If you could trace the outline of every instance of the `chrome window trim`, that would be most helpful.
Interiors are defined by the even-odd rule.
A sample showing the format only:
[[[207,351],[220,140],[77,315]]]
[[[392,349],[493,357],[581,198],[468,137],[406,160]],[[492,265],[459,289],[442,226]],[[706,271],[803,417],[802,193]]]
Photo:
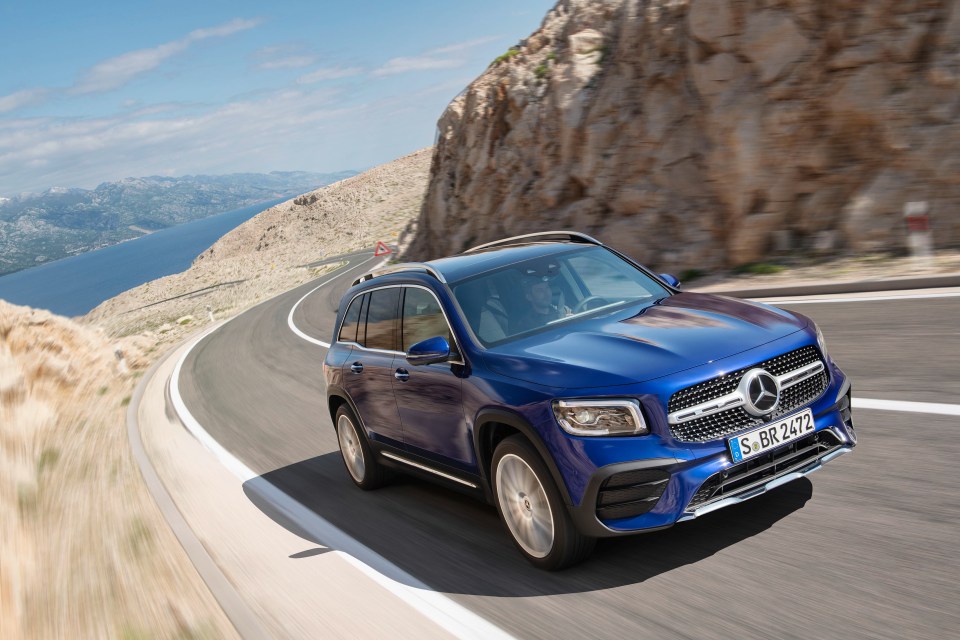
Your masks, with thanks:
[[[366,347],[355,342],[349,341],[337,341],[336,344],[348,345],[368,352],[380,353],[394,355],[406,355],[404,352],[382,349]]]
[[[668,414],[668,424],[673,425],[682,424],[686,422],[745,405],[746,400],[741,390],[737,389],[729,394]],[[825,367],[821,359],[779,376],[774,376],[781,390],[794,386],[824,371]]]
[[[477,485],[452,475],[402,457],[385,451],[381,451],[380,455],[387,458],[403,463],[439,476],[472,488],[477,489]]]
[[[452,325],[442,303],[432,289],[421,284],[409,283],[382,285],[373,287],[357,292],[346,305],[347,310],[357,297],[378,290],[384,289],[409,287],[423,289],[432,295],[436,301],[445,319],[450,334],[454,341],[454,345],[460,358],[446,361],[451,364],[466,365],[457,335],[452,331]],[[380,349],[367,347],[353,341],[342,341],[337,339],[334,344],[349,345],[367,351],[390,354],[406,356],[406,352],[402,351]],[[398,319],[401,323],[401,341],[402,339],[402,296]],[[339,336],[342,319],[334,335]]]

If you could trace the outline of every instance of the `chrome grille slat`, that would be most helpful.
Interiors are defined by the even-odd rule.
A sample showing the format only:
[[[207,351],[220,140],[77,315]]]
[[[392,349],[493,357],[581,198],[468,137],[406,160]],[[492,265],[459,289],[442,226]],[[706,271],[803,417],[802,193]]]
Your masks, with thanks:
[[[769,422],[812,402],[826,390],[828,379],[824,364],[822,370],[812,375],[805,368],[812,370],[815,363],[823,363],[815,346],[809,345],[770,359],[683,389],[673,394],[668,403],[668,413],[673,414],[711,402],[735,392],[743,375],[755,367],[763,368],[778,377],[793,373],[798,375],[781,389],[780,403],[774,412],[761,418],[751,415],[741,406],[713,412],[694,419],[684,418],[685,422],[669,425],[675,439],[686,442],[704,442],[723,438],[737,432]]]

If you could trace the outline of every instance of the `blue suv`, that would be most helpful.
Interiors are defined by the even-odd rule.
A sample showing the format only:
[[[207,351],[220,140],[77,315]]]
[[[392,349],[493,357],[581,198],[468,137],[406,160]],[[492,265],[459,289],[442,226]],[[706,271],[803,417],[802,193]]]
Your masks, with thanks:
[[[554,571],[587,558],[597,538],[661,529],[740,502],[812,472],[855,447],[850,381],[829,357],[820,330],[805,316],[764,305],[715,295],[682,292],[672,275],[655,275],[626,256],[585,235],[572,232],[550,232],[505,239],[434,261],[389,266],[360,277],[343,297],[324,368],[329,406],[347,472],[361,489],[377,488],[393,469],[428,477],[493,502],[518,549],[536,566]]]

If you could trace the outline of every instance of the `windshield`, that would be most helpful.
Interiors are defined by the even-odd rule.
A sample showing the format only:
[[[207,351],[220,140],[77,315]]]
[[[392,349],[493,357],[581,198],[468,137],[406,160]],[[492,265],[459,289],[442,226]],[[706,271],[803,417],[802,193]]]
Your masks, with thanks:
[[[553,325],[623,305],[655,301],[671,294],[663,285],[636,267],[602,247],[589,247],[581,250],[532,259],[477,276],[454,286],[453,293],[475,335],[485,347]]]

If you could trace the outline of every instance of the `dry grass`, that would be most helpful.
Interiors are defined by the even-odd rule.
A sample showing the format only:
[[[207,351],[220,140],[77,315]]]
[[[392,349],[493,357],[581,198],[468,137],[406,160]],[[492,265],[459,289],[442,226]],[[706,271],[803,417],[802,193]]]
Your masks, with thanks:
[[[101,333],[48,313],[0,303],[0,515],[0,638],[123,637],[189,638],[230,636],[234,632],[180,548],[147,491],[130,451],[124,427],[126,408],[144,362],[134,357],[134,372],[122,371],[111,345]]]

